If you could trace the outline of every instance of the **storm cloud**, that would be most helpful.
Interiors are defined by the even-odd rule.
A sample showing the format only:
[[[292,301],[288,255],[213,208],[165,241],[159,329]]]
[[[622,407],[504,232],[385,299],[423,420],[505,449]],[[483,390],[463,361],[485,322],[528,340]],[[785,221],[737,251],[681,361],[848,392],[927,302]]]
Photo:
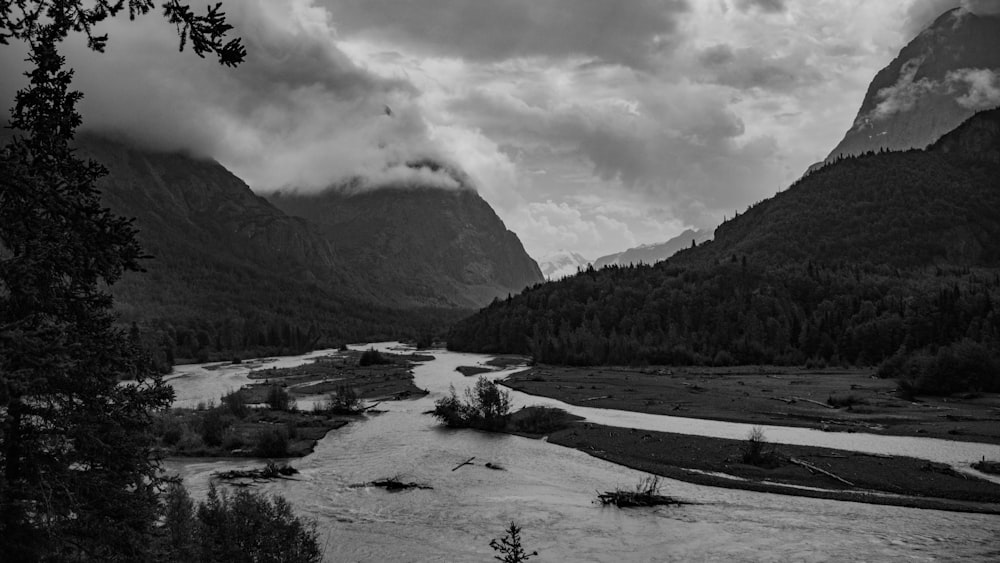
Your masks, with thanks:
[[[777,0],[639,0],[615,3],[604,0],[233,0],[224,6],[249,52],[247,62],[234,70],[177,50],[175,30],[154,13],[135,22],[109,21],[98,30],[111,36],[107,54],[89,53],[79,39],[68,42],[64,49],[85,97],[81,105],[85,128],[116,134],[155,149],[178,150],[218,160],[258,191],[321,188],[362,175],[364,188],[384,183],[456,186],[450,175],[406,167],[408,161],[432,157],[459,168],[535,256],[565,247],[592,257],[639,244],[662,242],[689,227],[713,227],[723,218],[790,185],[813,162],[821,159],[849,128],[870,81],[918,31],[959,1],[913,0],[818,0],[808,3]],[[954,88],[959,102],[977,108],[996,97],[997,76],[966,68],[935,87]],[[24,55],[22,46],[0,47],[1,95],[10,105]],[[883,112],[903,109],[925,85],[906,73],[883,98]],[[965,3],[980,14],[1000,1]]]
[[[679,39],[679,21],[689,10],[688,0],[631,0],[627,2],[610,2],[606,0],[510,0],[500,1],[464,0],[423,0],[419,2],[402,2],[395,0],[326,0],[344,36],[359,35],[374,41],[385,41],[406,46],[432,56],[457,57],[470,60],[497,61],[519,57],[579,58],[643,68],[649,67],[657,58],[675,47]]]

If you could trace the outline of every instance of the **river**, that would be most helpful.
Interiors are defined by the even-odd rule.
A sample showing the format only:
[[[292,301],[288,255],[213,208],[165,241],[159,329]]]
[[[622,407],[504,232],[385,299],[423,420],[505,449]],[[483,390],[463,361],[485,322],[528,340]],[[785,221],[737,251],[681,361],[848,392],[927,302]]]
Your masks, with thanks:
[[[665,493],[699,504],[640,510],[622,510],[594,505],[595,491],[633,485],[644,474],[544,441],[465,430],[447,430],[425,412],[453,385],[460,391],[475,380],[453,371],[456,366],[481,364],[489,357],[434,350],[435,359],[414,369],[416,385],[431,392],[419,400],[381,403],[382,412],[328,433],[311,455],[291,462],[301,471],[296,480],[262,484],[259,489],[287,497],[299,512],[316,520],[326,561],[491,561],[490,543],[512,519],[522,526],[525,546],[540,553],[538,561],[1000,561],[1000,517],[850,503],[716,488],[665,480]],[[747,426],[680,419],[681,431],[665,417],[565,406],[569,410],[603,424],[732,437],[745,437]],[[246,382],[247,365],[210,371],[186,365],[166,379],[177,390],[178,404],[188,405],[217,396]],[[962,465],[983,455],[1000,460],[1000,447],[913,438],[902,447],[912,455]],[[249,460],[177,460],[166,463],[168,471],[181,474],[197,499],[203,497],[212,471],[255,465]],[[393,493],[351,485],[393,475],[431,485],[434,489]],[[849,449],[888,448],[900,438],[845,435],[816,432],[819,436],[840,437],[853,446],[830,445]],[[807,430],[770,427],[766,430],[769,440],[788,443],[817,443]],[[550,400],[512,392],[515,404],[555,404]],[[321,351],[265,365],[293,365],[325,353]],[[477,465],[451,469],[475,455]],[[495,471],[481,466],[489,460],[507,470]],[[489,375],[503,378],[509,371]]]

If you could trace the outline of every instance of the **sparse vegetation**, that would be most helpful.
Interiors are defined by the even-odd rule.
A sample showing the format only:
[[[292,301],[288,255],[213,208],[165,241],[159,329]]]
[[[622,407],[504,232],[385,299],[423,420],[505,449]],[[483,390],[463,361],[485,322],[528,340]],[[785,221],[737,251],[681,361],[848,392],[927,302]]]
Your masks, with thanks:
[[[520,535],[521,529],[513,520],[505,531],[506,535],[498,539],[492,539],[489,545],[497,554],[493,558],[504,563],[520,563],[526,561],[530,558],[538,555],[537,550],[529,553],[523,548]]]
[[[268,391],[266,402],[269,407],[273,410],[280,411],[290,411],[295,409],[295,403],[286,389],[279,385],[272,385]]]
[[[321,409],[326,412],[332,414],[356,414],[364,412],[364,407],[361,399],[358,393],[351,387],[347,385],[340,385],[334,393],[329,394]]]
[[[370,348],[362,353],[358,361],[358,365],[361,366],[381,365],[394,363],[390,358],[389,358],[373,348]]]
[[[751,465],[762,467],[772,467],[776,465],[778,460],[774,448],[767,442],[763,429],[758,426],[754,426],[750,431],[742,446],[741,455],[742,462]]]

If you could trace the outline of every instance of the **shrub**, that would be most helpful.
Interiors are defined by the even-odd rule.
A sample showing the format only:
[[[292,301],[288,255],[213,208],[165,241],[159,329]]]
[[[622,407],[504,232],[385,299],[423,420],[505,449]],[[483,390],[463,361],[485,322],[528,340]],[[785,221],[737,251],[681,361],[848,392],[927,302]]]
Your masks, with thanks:
[[[285,388],[278,385],[272,385],[269,390],[267,395],[266,402],[271,410],[284,411],[289,411],[294,410],[294,403],[291,397]]]
[[[775,465],[778,460],[773,447],[769,447],[763,429],[758,426],[754,426],[750,431],[742,447],[741,454],[742,461],[747,464],[764,467],[770,467]]]
[[[230,426],[230,420],[226,417],[221,409],[213,409],[205,411],[201,419],[201,436],[204,443],[209,446],[218,446],[222,444],[225,430]]]
[[[868,404],[869,402],[853,394],[845,396],[839,396],[831,395],[828,397],[827,404],[837,408],[850,407],[856,405]]]
[[[249,414],[250,409],[246,401],[246,397],[242,391],[236,390],[224,395],[221,400],[221,404],[229,413],[238,418],[243,419]]]
[[[571,422],[572,418],[565,410],[552,407],[533,406],[523,408],[511,417],[515,430],[530,434],[548,434],[563,429]]]
[[[287,455],[289,440],[287,429],[283,426],[273,428],[269,428],[259,431],[255,437],[254,448],[254,454],[259,457],[284,457]]]
[[[241,449],[245,446],[243,436],[229,428],[225,433],[223,437],[222,444],[223,449],[230,451]]]
[[[393,363],[392,361],[384,356],[377,350],[370,348],[362,353],[359,359],[359,366],[365,366],[387,364]]]
[[[346,385],[340,385],[335,392],[330,394],[327,399],[323,408],[324,411],[334,414],[357,414],[364,410],[361,399],[356,390]]]
[[[531,557],[538,555],[537,550],[531,553],[527,553],[522,546],[520,535],[521,529],[513,520],[505,531],[507,535],[498,539],[491,539],[489,546],[499,554],[494,556],[495,559],[504,563],[520,563],[526,561]]]
[[[211,484],[206,501],[199,503],[196,510],[186,490],[180,484],[172,484],[165,494],[164,527],[165,560],[174,561],[211,561],[216,562],[277,561],[312,563],[321,561],[321,552],[314,522],[295,516],[289,503],[281,496],[270,497],[245,489],[238,490],[231,497],[224,491],[220,492]]]
[[[453,386],[449,395],[438,400],[435,404],[434,415],[444,422],[447,426],[464,428],[468,427],[486,430],[495,431],[503,429],[506,425],[510,415],[510,398],[509,393],[501,389],[490,380],[480,377],[473,388],[466,390],[464,402],[458,397]]]
[[[910,354],[903,348],[884,362],[879,368],[878,375],[884,378],[896,378],[903,393],[914,394],[945,395],[958,392],[977,391],[1000,391],[1000,354],[988,347],[967,339],[940,348],[932,355],[928,350]]]

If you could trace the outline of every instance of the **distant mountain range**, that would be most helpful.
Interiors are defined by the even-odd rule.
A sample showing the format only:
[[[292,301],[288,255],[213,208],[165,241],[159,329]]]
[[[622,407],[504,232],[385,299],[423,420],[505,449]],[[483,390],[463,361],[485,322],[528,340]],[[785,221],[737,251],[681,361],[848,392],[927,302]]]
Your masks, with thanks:
[[[896,58],[875,76],[868,89],[854,122],[841,141],[831,152],[827,161],[842,155],[855,155],[882,149],[901,150],[925,147],[956,127],[976,112],[1000,106],[1000,15],[976,15],[959,7],[943,14],[902,49]]]
[[[680,250],[699,244],[712,239],[712,231],[707,229],[701,230],[689,229],[663,243],[644,245],[618,253],[600,257],[594,261],[594,267],[599,269],[611,265],[652,264],[668,259]]]
[[[590,261],[577,253],[566,250],[557,250],[538,259],[538,263],[542,273],[546,280],[557,280],[567,276],[573,275],[586,268],[590,265]]]
[[[101,136],[81,135],[77,144],[80,155],[102,162],[110,172],[100,183],[104,203],[119,215],[135,218],[143,248],[153,257],[145,262],[146,274],[130,274],[113,288],[122,320],[139,322],[156,348],[167,350],[165,362],[180,358],[211,357],[249,350],[273,352],[305,349],[317,344],[383,338],[402,338],[434,333],[468,311],[543,280],[540,271],[518,241],[474,190],[389,186],[346,195],[331,191],[318,196],[276,196],[272,199],[294,214],[253,193],[247,185],[215,161],[145,150]]]

